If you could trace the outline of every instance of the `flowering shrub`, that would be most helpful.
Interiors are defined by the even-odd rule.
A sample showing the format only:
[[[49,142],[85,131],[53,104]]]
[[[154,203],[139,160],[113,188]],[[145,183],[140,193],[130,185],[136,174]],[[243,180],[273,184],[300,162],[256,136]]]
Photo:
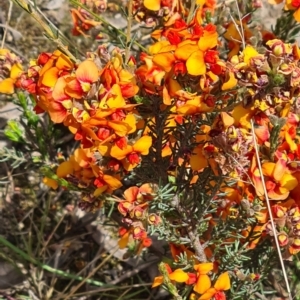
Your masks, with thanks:
[[[300,148],[299,144],[300,74],[300,50],[297,44],[282,40],[274,33],[251,28],[251,14],[261,6],[256,2],[241,9],[239,19],[222,16],[227,22],[221,23],[221,10],[214,0],[185,2],[180,0],[134,1],[129,1],[128,15],[150,28],[153,41],[146,51],[136,43],[130,55],[129,49],[113,48],[101,43],[96,52],[88,52],[85,58],[77,60],[62,48],[51,53],[41,53],[16,80],[16,70],[21,71],[18,59],[5,49],[0,51],[0,63],[6,77],[0,83],[0,92],[13,93],[12,83],[35,98],[35,113],[48,113],[53,123],[60,123],[68,128],[80,145],[70,157],[66,157],[60,164],[46,168],[44,182],[55,190],[60,186],[83,193],[79,208],[93,212],[112,200],[123,218],[119,243],[120,248],[130,248],[133,254],[140,254],[152,244],[151,236],[156,235],[170,245],[169,258],[160,264],[161,275],[154,279],[153,287],[163,284],[176,299],[237,299],[257,295],[260,283],[268,274],[275,252],[275,239],[285,259],[290,259],[300,251]],[[96,17],[107,9],[106,1],[82,1],[71,10],[74,35],[87,35],[90,29],[102,25],[101,17]],[[299,21],[299,5],[294,1],[286,1],[285,9],[293,11],[295,20]],[[253,38],[259,34],[262,38],[260,44]],[[277,34],[281,32],[277,23]]]

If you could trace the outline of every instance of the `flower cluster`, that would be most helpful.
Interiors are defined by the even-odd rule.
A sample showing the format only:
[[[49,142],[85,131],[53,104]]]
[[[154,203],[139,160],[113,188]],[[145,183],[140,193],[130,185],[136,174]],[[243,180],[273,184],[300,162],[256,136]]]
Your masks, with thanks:
[[[149,225],[158,225],[161,221],[160,217],[155,213],[149,212],[149,203],[153,198],[154,194],[152,187],[148,184],[144,184],[139,187],[135,186],[128,188],[124,193],[124,200],[120,200],[118,207],[119,211],[123,217],[123,223],[131,230],[127,230],[123,227],[120,233],[121,237],[119,242],[120,248],[124,248],[128,246],[129,237],[132,236],[134,240],[140,241],[141,242],[137,253],[140,253],[143,247],[149,247],[152,243],[151,239],[147,237],[147,229]]]
[[[296,21],[299,22],[300,22],[300,5],[299,1],[295,0],[270,0],[272,1],[268,1],[272,4],[277,4],[284,3],[284,10],[291,11],[293,11],[293,15]]]
[[[180,283],[184,283],[187,285],[194,285],[193,290],[197,293],[201,295],[200,298],[196,298],[196,293],[191,294],[190,299],[197,299],[201,300],[210,299],[226,299],[224,292],[225,291],[230,289],[230,280],[228,272],[222,273],[217,279],[212,287],[211,279],[208,274],[214,269],[214,263],[201,263],[199,264],[195,264],[193,272],[186,272],[181,269],[176,269],[173,271],[167,263],[164,267],[166,269],[168,278],[172,281]],[[155,278],[154,282],[152,287],[156,287],[164,282],[164,276],[160,276]]]
[[[10,94],[14,93],[14,86],[16,81],[18,77],[22,71],[22,67],[20,58],[6,49],[0,49],[0,93],[6,94]]]
[[[95,53],[88,53],[85,61],[75,61],[60,51],[42,53],[18,79],[16,85],[34,96],[36,113],[47,112],[54,123],[61,123],[68,128],[81,146],[56,168],[56,175],[83,192],[81,209],[94,210],[101,206],[106,196],[117,203],[124,225],[120,230],[119,247],[126,248],[132,239],[138,242],[136,253],[151,245],[150,229],[160,233],[169,242],[174,264],[164,266],[166,273],[156,278],[153,285],[167,284],[192,287],[191,299],[226,299],[225,295],[231,287],[230,278],[238,278],[235,271],[239,264],[228,266],[224,264],[227,248],[237,242],[247,245],[246,251],[254,250],[264,241],[277,237],[286,257],[297,254],[300,250],[300,168],[299,124],[300,104],[300,50],[297,45],[286,43],[269,34],[264,35],[264,47],[257,49],[249,43],[253,35],[248,25],[249,17],[226,24],[226,31],[221,39],[216,25],[210,22],[216,8],[215,1],[196,1],[197,7],[191,14],[180,0],[133,1],[133,14],[140,21],[161,26],[152,32],[153,43],[147,52],[141,52],[137,61],[131,57],[125,61],[122,49],[115,48],[111,52],[102,44]],[[85,10],[72,10],[75,25],[75,34],[83,34],[95,25]],[[134,174],[138,179],[131,187],[122,190],[122,181]],[[10,79],[13,83],[18,63],[9,58]],[[224,237],[216,228],[235,221],[236,227],[230,227]],[[44,182],[56,189],[58,183],[47,177]],[[270,213],[274,216],[277,232],[273,232],[270,222]],[[94,10],[100,5],[97,1],[84,1]],[[246,275],[252,280],[258,279],[253,270]],[[170,188],[170,195],[160,186],[161,182]],[[270,199],[272,211],[268,212],[266,202]],[[229,50],[226,56],[221,53],[224,49]],[[167,223],[165,233],[160,231]],[[246,43],[241,52],[242,42]]]
[[[120,50],[115,49],[111,58],[108,54],[101,62],[100,55],[91,57],[76,65],[65,55],[59,51],[41,54],[37,60],[32,62],[30,69],[18,79],[18,85],[34,95],[36,100],[35,112],[48,112],[53,123],[63,123],[74,135],[76,140],[81,142],[83,149],[77,149],[69,161],[62,164],[59,168],[57,173],[58,177],[65,177],[77,171],[75,161],[79,164],[79,168],[83,168],[85,172],[80,171],[76,176],[80,182],[86,182],[88,186],[92,183],[96,189],[94,193],[98,195],[102,192],[112,191],[121,186],[113,183],[114,188],[104,183],[109,174],[114,174],[118,178],[118,173],[130,171],[140,163],[142,155],[147,155],[152,142],[151,137],[138,135],[134,140],[128,140],[128,135],[136,133],[137,129],[137,113],[135,109],[136,104],[130,103],[128,99],[132,98],[138,91],[134,76],[128,71],[123,68],[122,56]],[[95,156],[99,157],[101,162],[106,161],[105,165],[97,166]],[[106,53],[106,48],[99,48],[99,53]],[[100,67],[104,60],[107,64],[102,68]]]

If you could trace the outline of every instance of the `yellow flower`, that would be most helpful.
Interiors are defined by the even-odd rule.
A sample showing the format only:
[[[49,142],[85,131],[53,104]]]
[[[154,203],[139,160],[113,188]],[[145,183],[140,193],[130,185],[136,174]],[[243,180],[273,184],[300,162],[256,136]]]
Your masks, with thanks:
[[[143,136],[132,145],[127,145],[121,149],[117,144],[113,145],[111,149],[110,154],[112,157],[122,161],[123,167],[128,171],[129,171],[136,167],[140,162],[140,155],[148,155],[149,151],[150,146],[151,148],[152,142],[152,138],[149,136]]]
[[[200,294],[202,294],[206,292],[211,286],[211,282],[210,277],[206,274],[213,270],[213,263],[199,263],[201,264],[194,265],[194,268],[197,272],[197,281],[194,287],[194,291]]]
[[[173,271],[171,269],[169,265],[167,264],[165,264],[166,268],[168,272],[169,279],[172,281],[176,281],[177,282],[182,283],[188,280],[189,278],[188,274],[181,269],[177,269]],[[163,284],[164,280],[163,276],[159,276],[154,278],[154,281],[152,285],[152,288],[156,287],[162,284]]]
[[[230,284],[230,280],[228,272],[225,272],[219,276],[213,288],[209,288],[199,299],[200,300],[208,300],[213,298],[214,296],[215,298],[216,299],[225,300],[226,298],[224,291],[229,290],[231,285]]]

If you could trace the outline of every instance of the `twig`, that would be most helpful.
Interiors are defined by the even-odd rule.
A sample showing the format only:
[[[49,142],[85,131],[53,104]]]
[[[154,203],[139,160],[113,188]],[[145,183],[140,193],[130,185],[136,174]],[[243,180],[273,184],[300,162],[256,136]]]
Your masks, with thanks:
[[[241,28],[240,26],[240,30],[241,38],[243,45],[243,49],[245,49],[245,38],[243,25],[241,16],[240,11],[238,4],[238,1],[236,0],[235,1],[237,8],[237,10],[239,18]]]
[[[132,16],[133,6],[133,0],[129,0],[128,5],[127,25],[127,35],[126,40],[125,57],[125,63],[127,63],[129,59],[130,54],[130,50],[131,32],[132,22],[133,14]]]
[[[109,283],[113,285],[119,284],[122,281],[128,278],[132,277],[137,274],[142,270],[146,269],[147,268],[155,263],[159,262],[158,261],[156,258],[155,260],[148,262],[142,265],[138,266],[132,270],[131,270],[127,272],[123,275],[116,279]]]
[[[201,243],[199,237],[195,235],[192,228],[190,227],[186,230],[188,230],[188,235],[191,241],[191,243],[195,251],[196,255],[200,262],[207,262],[207,258],[205,252],[204,253],[204,248]]]
[[[151,283],[143,283],[141,284],[137,284],[121,286],[117,286],[106,288],[92,288],[88,291],[87,291],[80,293],[75,294],[73,295],[77,297],[81,296],[85,296],[90,295],[97,293],[103,292],[120,290],[124,289],[131,288],[131,289],[141,287],[150,286],[153,284]]]
[[[43,252],[45,251],[47,246],[51,240],[53,236],[57,230],[61,223],[64,219],[65,215],[63,214],[59,221],[57,223],[55,227],[52,231],[51,233],[45,242],[40,252],[40,256],[42,256]]]
[[[201,243],[198,235],[195,235],[194,230],[191,225],[187,228],[187,232],[190,239],[192,245],[195,251],[197,258],[200,262],[207,262],[207,258],[205,252],[204,253],[204,248]],[[177,208],[182,215],[183,211],[181,207],[180,206],[180,201],[177,194],[174,197],[175,202],[178,203]]]
[[[20,255],[22,258],[31,263],[41,268],[46,271],[56,274],[58,276],[62,276],[66,278],[69,278],[74,279],[79,281],[83,281],[87,283],[92,284],[96,286],[110,286],[106,284],[92,279],[84,278],[80,276],[78,276],[61,271],[44,264],[34,258],[21,250],[17,247],[12,244],[3,237],[0,234],[0,244],[5,245],[3,246],[7,247],[16,254]]]
[[[90,272],[88,276],[83,279],[78,285],[71,289],[70,293],[68,295],[64,295],[64,298],[62,299],[66,300],[72,297],[77,290],[83,285],[86,283],[88,283],[89,278],[93,276],[110,258],[115,254],[115,252],[119,250],[119,249],[118,245],[115,250],[111,252],[111,254],[106,257],[99,265]]]
[[[238,32],[241,38],[241,41],[243,45],[243,50],[245,47],[245,43],[244,39],[243,34],[240,30],[239,26],[236,22],[232,15],[230,13],[230,17],[236,28],[236,29]],[[242,24],[241,26],[243,26]],[[234,40],[233,38],[232,40]]]
[[[14,182],[11,171],[10,171],[6,162],[4,162],[6,161],[2,162],[7,173],[7,177],[11,186],[12,193],[14,193],[15,189]]]
[[[3,36],[1,46],[2,49],[4,46],[5,41],[8,29],[8,25],[10,21],[12,11],[12,7],[13,5],[11,1],[9,7],[9,8],[7,16],[7,19],[5,27]]]
[[[192,0],[191,3],[190,9],[189,12],[187,19],[187,24],[189,24],[193,17],[195,10],[196,4],[196,0]]]
[[[237,0],[228,0],[226,1],[219,1],[222,2],[218,4],[217,3],[216,8],[219,8],[225,5],[227,5]]]
[[[258,151],[258,147],[255,134],[254,127],[254,123],[252,119],[251,121],[251,126],[254,143],[257,162],[261,178],[265,196],[266,202],[271,223],[273,232],[274,232],[274,237],[277,250],[282,269],[283,273],[283,275],[286,285],[289,300],[292,300],[291,290],[290,288],[288,279],[283,260],[278,239],[276,232],[276,229],[272,213],[270,202],[267,191],[263,174],[259,155]]]
[[[32,17],[42,27],[49,39],[56,43],[57,47],[65,53],[72,61],[77,62],[77,60],[75,56],[68,50],[67,46],[63,44],[59,37],[54,34],[53,30],[42,18],[40,14],[36,11],[34,6],[32,6],[30,1],[26,0],[10,0],[12,1],[18,5]]]
[[[83,4],[81,3],[77,0],[69,0],[69,2],[84,9],[85,10],[91,15],[95,18],[95,20],[102,22],[102,23],[116,31],[120,36],[127,37],[126,33],[114,26],[112,24],[89,9]],[[148,53],[148,50],[143,46],[135,40],[134,39],[133,44],[134,44],[140,48],[143,51],[147,53]],[[12,0],[14,1],[16,0]]]
[[[99,247],[99,251],[98,249],[97,253],[93,259],[81,270],[77,273],[77,276],[81,275],[85,271],[91,266],[100,258],[101,254],[102,247]],[[62,290],[62,294],[67,292],[67,291],[73,284],[74,280],[72,280],[67,284],[69,285],[65,286],[63,292]]]

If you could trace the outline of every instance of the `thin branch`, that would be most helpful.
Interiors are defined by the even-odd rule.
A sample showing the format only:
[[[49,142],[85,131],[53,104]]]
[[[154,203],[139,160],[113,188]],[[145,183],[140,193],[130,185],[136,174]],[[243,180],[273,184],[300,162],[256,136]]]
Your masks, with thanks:
[[[207,262],[207,258],[205,252],[204,253],[204,248],[202,245],[198,236],[194,234],[194,232],[192,228],[190,227],[186,230],[188,230],[188,235],[191,241],[191,243],[195,251],[197,259],[199,259],[200,262]]]
[[[13,3],[11,1],[10,3],[9,8],[7,16],[7,20],[5,26],[4,32],[1,45],[1,48],[4,48],[4,45],[8,29],[8,25],[10,21],[12,12]]]
[[[235,2],[237,7],[238,17],[239,15],[240,27],[240,31],[243,47],[244,50],[245,48],[245,38],[242,18],[240,12],[239,6],[238,5],[238,1],[236,0]]]
[[[125,63],[127,63],[129,59],[130,53],[130,47],[131,35],[131,31],[133,15],[132,13],[133,9],[133,0],[129,0],[128,5],[127,25],[127,35],[126,40],[125,57]]]
[[[154,259],[154,260],[145,263],[141,265],[137,266],[132,270],[127,271],[126,273],[114,280],[109,283],[112,285],[116,285],[123,281],[124,280],[128,278],[132,278],[133,276],[137,274],[141,271],[148,268],[149,267],[154,264],[158,263],[158,259]]]
[[[196,4],[196,0],[192,0],[191,3],[191,4],[189,12],[187,19],[187,24],[189,24],[192,19],[194,15]]]
[[[207,258],[204,249],[206,248],[201,244],[199,236],[194,232],[195,229],[190,225],[189,227],[188,225],[187,232],[189,237],[197,258],[200,262],[207,262]],[[181,215],[182,214],[183,216],[183,210],[180,205],[180,201],[177,194],[174,197],[175,203],[177,203],[177,208]],[[188,223],[188,220],[185,222]]]
[[[226,0],[228,1],[223,1],[215,6],[217,7],[215,8],[220,8],[224,6],[225,5],[227,5],[237,0]]]
[[[38,13],[32,5],[30,1],[26,0],[10,0],[12,1],[18,5],[32,17],[43,29],[48,38],[55,43],[56,43],[57,47],[69,57],[72,61],[77,62],[79,62],[78,61],[74,55],[68,50],[67,46],[62,43],[58,36],[54,33],[52,28],[43,20],[40,13]]]
[[[88,280],[104,265],[115,253],[120,248],[116,247],[102,262],[87,275],[77,286],[73,287],[68,295],[64,295],[65,297],[64,299],[66,300],[72,297],[79,288],[86,283],[88,283]]]
[[[125,289],[131,288],[132,289],[141,287],[150,286],[153,284],[151,283],[144,283],[144,282],[140,284],[127,285],[123,286],[115,286],[107,288],[98,288],[94,289],[93,287],[89,287],[90,290],[88,291],[83,292],[75,294],[73,295],[78,297],[80,296],[84,296],[91,295],[96,293],[112,291],[120,290]]]
[[[290,288],[288,279],[281,251],[278,239],[276,232],[276,229],[272,213],[270,202],[267,191],[261,165],[256,138],[254,128],[254,124],[253,120],[251,120],[251,124],[252,134],[254,142],[256,157],[259,170],[262,181],[263,188],[269,214],[273,232],[274,232],[274,237],[277,250],[279,258],[283,273],[284,278],[286,285],[289,300],[292,300],[291,290]]]
[[[89,9],[83,4],[81,3],[77,0],[69,0],[70,4],[71,2],[72,4],[80,7],[87,11],[90,15],[94,17],[94,19],[101,22],[105,25],[111,28],[117,32],[120,36],[127,37],[126,33],[114,26],[112,24]],[[147,53],[148,53],[148,50],[143,46],[135,40],[132,42],[143,51]],[[12,0],[14,1],[16,0]]]

